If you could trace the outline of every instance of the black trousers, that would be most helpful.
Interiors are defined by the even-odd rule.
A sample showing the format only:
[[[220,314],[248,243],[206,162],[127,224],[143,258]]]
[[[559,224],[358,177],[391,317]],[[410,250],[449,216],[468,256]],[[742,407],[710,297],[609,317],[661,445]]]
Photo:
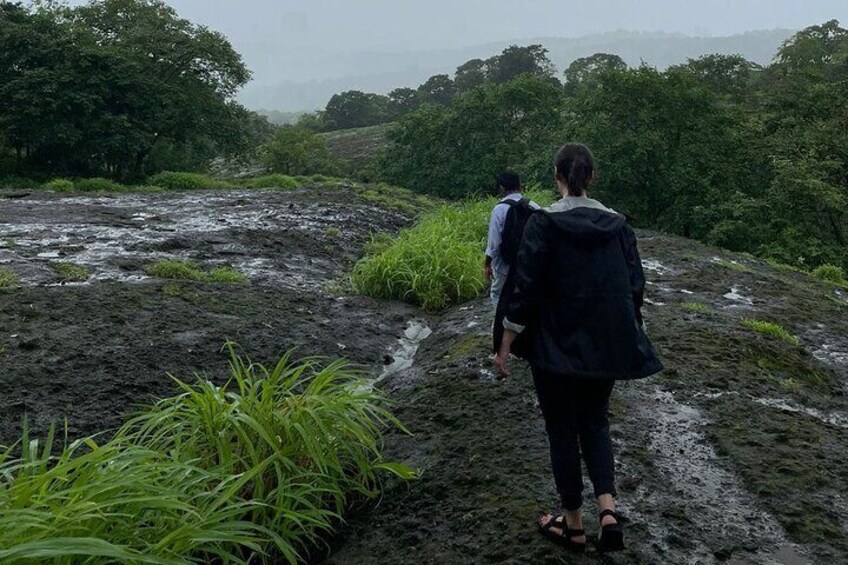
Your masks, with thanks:
[[[609,400],[614,384],[613,380],[580,379],[544,371],[532,366],[534,381],[550,444],[550,453],[554,477],[564,510],[578,510],[582,505],[583,482],[581,468],[581,451],[596,497],[605,494],[616,495],[614,476],[614,461],[610,436],[608,416]]]

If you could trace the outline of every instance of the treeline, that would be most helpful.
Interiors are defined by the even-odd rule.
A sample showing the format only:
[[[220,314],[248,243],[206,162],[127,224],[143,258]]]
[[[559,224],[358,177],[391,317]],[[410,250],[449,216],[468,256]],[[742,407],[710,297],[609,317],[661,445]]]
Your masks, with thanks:
[[[122,181],[135,181],[162,170],[201,170],[213,157],[246,155],[273,133],[267,120],[234,102],[235,94],[251,77],[241,58],[223,35],[178,17],[173,9],[161,0],[102,0],[71,8],[52,2],[39,2],[32,8],[4,2],[0,8],[0,177],[15,175],[43,179],[59,176],[86,177],[102,176]]]
[[[395,89],[385,95],[352,90],[333,95],[324,110],[302,116],[297,123],[300,128],[321,132],[383,124],[397,120],[427,105],[450,106],[458,96],[484,85],[503,84],[522,74],[528,74],[543,78],[553,78],[556,70],[547,55],[547,51],[541,44],[522,47],[513,45],[494,56],[487,59],[473,59],[458,67],[453,77],[446,74],[438,74],[431,77],[417,88],[404,87]]]
[[[449,105],[428,104],[400,118],[389,134],[392,143],[375,167],[384,180],[439,196],[454,197],[491,190],[496,173],[508,167],[519,170],[527,183],[552,184],[552,155],[562,142],[578,140],[590,145],[601,165],[593,193],[632,218],[637,226],[655,228],[807,268],[826,263],[848,267],[848,31],[832,21],[802,30],[783,45],[769,66],[761,67],[738,56],[710,55],[661,71],[645,65],[631,69],[615,55],[600,54],[573,62],[559,81],[541,51],[534,70],[498,84],[486,71],[476,76],[485,82],[456,96]]]

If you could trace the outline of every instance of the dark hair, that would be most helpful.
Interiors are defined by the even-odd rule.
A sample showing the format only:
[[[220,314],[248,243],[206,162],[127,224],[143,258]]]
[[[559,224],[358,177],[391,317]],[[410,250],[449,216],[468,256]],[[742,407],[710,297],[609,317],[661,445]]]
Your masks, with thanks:
[[[557,179],[567,184],[569,195],[574,196],[580,196],[587,189],[593,178],[595,170],[594,155],[584,144],[571,143],[563,146],[557,153],[555,159],[555,164],[557,172]]]
[[[503,171],[497,178],[497,187],[498,189],[502,187],[506,192],[514,192],[519,191],[522,189],[520,177],[518,174],[512,171]]]

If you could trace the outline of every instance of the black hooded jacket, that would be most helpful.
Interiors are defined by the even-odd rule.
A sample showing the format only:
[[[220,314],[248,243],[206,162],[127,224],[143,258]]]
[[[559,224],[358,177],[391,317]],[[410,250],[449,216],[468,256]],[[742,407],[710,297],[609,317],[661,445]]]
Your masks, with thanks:
[[[645,286],[645,280],[634,232],[622,216],[611,211],[589,207],[579,207],[566,211],[536,212],[527,223],[515,266],[511,271],[499,304],[495,327],[502,335],[501,318],[508,329],[521,330],[512,351],[543,370],[575,377],[625,379],[643,378],[661,371],[662,367],[643,329],[641,310]],[[500,338],[495,335],[495,348],[499,347]]]

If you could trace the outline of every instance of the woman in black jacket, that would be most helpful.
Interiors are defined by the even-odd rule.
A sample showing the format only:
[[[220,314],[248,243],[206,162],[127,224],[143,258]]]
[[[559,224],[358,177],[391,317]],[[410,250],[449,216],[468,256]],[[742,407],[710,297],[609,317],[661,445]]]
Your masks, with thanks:
[[[659,372],[662,368],[645,333],[641,313],[645,281],[634,232],[623,217],[585,195],[595,173],[594,159],[588,148],[577,143],[562,146],[555,159],[556,182],[562,198],[545,211],[535,213],[528,222],[514,269],[512,290],[502,298],[504,333],[494,362],[500,376],[508,377],[507,360],[515,344],[530,364],[549,439],[553,473],[565,513],[561,516],[545,515],[538,524],[543,535],[577,552],[586,549],[586,538],[582,523],[582,495],[581,450],[600,510],[599,550],[611,551],[623,548],[623,531],[615,507],[614,464],[608,419],[609,399],[615,380],[639,379]]]

